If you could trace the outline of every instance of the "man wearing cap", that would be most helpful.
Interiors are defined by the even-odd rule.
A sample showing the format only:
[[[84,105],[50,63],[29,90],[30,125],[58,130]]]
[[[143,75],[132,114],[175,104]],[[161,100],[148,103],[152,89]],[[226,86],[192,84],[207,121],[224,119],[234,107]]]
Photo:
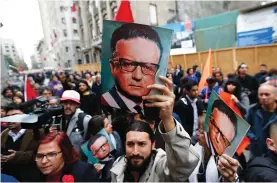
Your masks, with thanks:
[[[62,117],[62,120],[61,129],[66,132],[70,139],[73,145],[78,149],[80,149],[80,147],[84,142],[84,137],[87,131],[88,123],[91,118],[91,116],[86,114],[79,108],[80,102],[80,94],[77,92],[73,90],[67,90],[63,92],[61,99],[61,104],[63,105],[64,109],[64,113]]]

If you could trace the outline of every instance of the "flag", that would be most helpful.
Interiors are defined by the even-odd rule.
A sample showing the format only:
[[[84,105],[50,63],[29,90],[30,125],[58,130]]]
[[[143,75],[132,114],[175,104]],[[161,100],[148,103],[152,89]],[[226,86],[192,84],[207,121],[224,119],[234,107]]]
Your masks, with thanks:
[[[222,91],[221,93],[220,91],[220,97],[234,112],[241,117],[243,117],[239,109],[235,104],[235,103],[231,98],[231,94]],[[246,136],[245,136],[238,147],[236,153],[240,156],[243,151],[247,148],[250,143],[250,139]]]
[[[208,57],[204,66],[204,68],[202,72],[202,75],[198,86],[198,90],[200,93],[202,89],[207,85],[206,80],[209,76],[212,76],[212,57],[211,48],[209,51]]]
[[[28,79],[27,75],[25,75],[25,79],[24,92],[24,97],[25,101],[27,101],[33,99],[37,97],[37,95],[36,91],[32,88],[29,78]]]
[[[74,3],[73,6],[71,8],[72,13],[77,11],[76,5]]]
[[[73,5],[71,7],[71,13],[72,17],[75,17],[76,19],[77,15],[77,8],[78,10],[76,1],[73,1]]]
[[[114,18],[115,21],[126,22],[128,22],[133,23],[134,21],[131,8],[129,0],[122,0],[120,4],[117,12]]]

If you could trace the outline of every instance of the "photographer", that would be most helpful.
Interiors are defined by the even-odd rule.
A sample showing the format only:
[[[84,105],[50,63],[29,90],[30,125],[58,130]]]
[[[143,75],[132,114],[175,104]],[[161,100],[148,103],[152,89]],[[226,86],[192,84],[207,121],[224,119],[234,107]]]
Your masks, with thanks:
[[[69,137],[72,144],[78,149],[80,149],[80,147],[83,143],[84,141],[84,137],[86,133],[89,120],[91,119],[91,116],[86,114],[79,108],[80,102],[80,94],[77,92],[73,90],[65,90],[60,100],[64,108],[64,111],[62,115],[62,120],[60,126],[62,131],[65,131],[66,133]],[[57,127],[52,126],[49,131],[52,132],[59,129],[55,128]]]
[[[29,129],[22,129],[21,123],[14,123],[10,122],[6,124],[8,124],[8,128],[4,130],[1,134],[1,153],[2,173],[4,173],[13,176],[20,180],[20,176],[23,171],[28,169],[22,167],[29,167],[33,165],[32,160],[33,152],[35,148],[38,144],[38,139],[35,138],[36,135],[33,130]],[[23,114],[23,111],[19,107],[14,105],[7,106],[7,111],[6,116],[12,116],[18,114]]]

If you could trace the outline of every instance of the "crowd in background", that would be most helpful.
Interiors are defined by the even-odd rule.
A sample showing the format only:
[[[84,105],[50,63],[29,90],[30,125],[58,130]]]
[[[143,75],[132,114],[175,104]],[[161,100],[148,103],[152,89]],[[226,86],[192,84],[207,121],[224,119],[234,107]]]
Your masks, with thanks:
[[[243,63],[238,66],[236,73],[223,73],[219,67],[213,67],[212,76],[206,78],[207,85],[198,93],[198,85],[201,78],[201,73],[197,65],[183,70],[180,64],[174,69],[169,69],[166,77],[173,82],[173,91],[175,95],[175,102],[172,115],[191,137],[191,142],[196,148],[200,156],[200,162],[186,180],[191,182],[248,181],[254,182],[263,181],[277,181],[277,88],[269,82],[269,78],[277,75],[277,68],[268,68],[263,63],[258,73],[253,76],[248,74],[248,66]],[[76,182],[95,182],[99,181],[108,182],[112,180],[111,170],[115,161],[126,153],[125,135],[131,122],[134,118],[138,121],[149,123],[154,135],[153,139],[155,148],[165,149],[165,143],[155,121],[148,120],[138,114],[126,115],[117,111],[106,110],[101,104],[101,73],[88,71],[76,72],[60,72],[30,73],[28,77],[37,95],[46,98],[48,107],[63,105],[65,113],[53,120],[61,122],[58,130],[54,125],[37,129],[24,128],[22,123],[1,123],[1,156],[2,174],[10,175],[20,181],[57,181],[70,182],[73,176]],[[233,158],[227,157],[219,160],[211,159],[212,155],[206,143],[204,132],[204,120],[209,100],[212,90],[218,94],[223,91],[231,94],[233,100],[245,119],[251,126],[247,135],[250,140],[250,146],[245,150],[250,152],[249,156],[235,154]],[[90,164],[80,148],[82,143],[91,139],[103,128],[109,135],[116,150],[103,159],[104,168],[100,168],[100,164]],[[1,117],[10,116],[17,114],[29,113],[40,107],[39,104],[23,109],[17,106],[24,103],[24,86],[9,80],[6,88],[2,91],[1,102]],[[230,173],[226,173],[218,167],[225,161],[230,161],[226,168]],[[17,77],[18,83],[23,83],[23,78]],[[51,148],[51,153],[42,153]],[[133,179],[127,179],[123,181],[130,181]],[[77,126],[81,122],[83,126]],[[77,125],[71,127],[73,123]],[[103,149],[102,145],[99,149]],[[239,166],[235,163],[239,162]]]

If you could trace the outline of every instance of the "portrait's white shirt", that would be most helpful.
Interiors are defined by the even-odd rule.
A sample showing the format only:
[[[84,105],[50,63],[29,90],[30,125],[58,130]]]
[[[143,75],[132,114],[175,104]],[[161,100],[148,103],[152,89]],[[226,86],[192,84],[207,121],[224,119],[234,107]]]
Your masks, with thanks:
[[[137,113],[137,111],[133,108],[138,105],[138,104],[137,104],[128,98],[123,95],[117,90],[116,91],[121,98],[124,102],[128,108],[131,112]],[[143,107],[143,103],[142,101],[139,105],[141,107],[142,111],[143,115],[144,113]]]

